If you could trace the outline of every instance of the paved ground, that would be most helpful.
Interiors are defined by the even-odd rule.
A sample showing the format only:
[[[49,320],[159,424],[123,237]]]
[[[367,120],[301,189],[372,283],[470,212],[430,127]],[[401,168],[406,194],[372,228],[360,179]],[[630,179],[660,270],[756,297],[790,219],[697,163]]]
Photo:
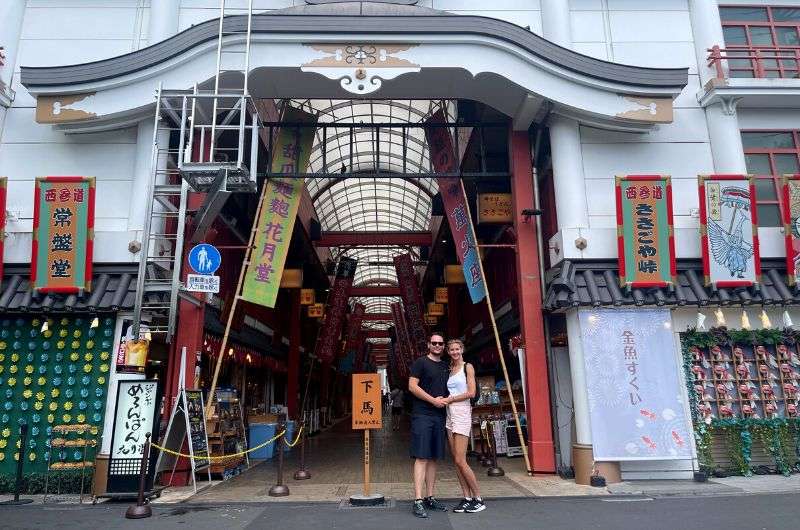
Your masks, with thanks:
[[[356,530],[367,529],[389,530],[410,528],[475,530],[489,528],[506,529],[519,528],[557,530],[596,529],[631,530],[674,530],[678,529],[729,530],[780,530],[796,528],[800,510],[796,495],[740,495],[712,497],[679,496],[657,498],[636,496],[581,497],[576,498],[497,499],[490,502],[487,510],[479,514],[436,513],[426,520],[417,520],[411,515],[409,502],[401,502],[387,508],[342,509],[337,503],[276,503],[155,505],[153,518],[138,521],[124,519],[126,504],[106,503],[98,505],[33,505],[18,507],[0,507],[0,528],[12,528],[21,530],[62,527],[73,529],[188,529],[196,530],[243,529],[291,529],[324,528]]]

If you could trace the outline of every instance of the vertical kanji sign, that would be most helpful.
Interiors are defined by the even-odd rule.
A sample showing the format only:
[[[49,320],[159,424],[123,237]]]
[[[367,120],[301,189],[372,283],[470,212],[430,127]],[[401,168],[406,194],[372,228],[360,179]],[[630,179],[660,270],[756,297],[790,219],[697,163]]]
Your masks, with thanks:
[[[299,178],[271,178],[263,184],[268,187],[263,193],[261,209],[254,246],[247,269],[242,290],[242,299],[271,308],[275,305],[298,209],[305,182]],[[280,130],[274,148],[271,172],[290,175],[304,171],[308,164],[314,135],[314,127],[285,127]],[[284,115],[285,120],[298,122],[311,120],[308,114],[295,109],[288,109]]]
[[[357,430],[366,429],[380,429],[382,425],[381,388],[380,376],[376,373],[357,373],[352,375],[352,394],[353,398],[352,407],[352,428]]]
[[[414,358],[427,352],[427,333],[424,318],[423,300],[410,254],[397,255],[393,259],[399,288],[405,311],[406,319],[412,352]]]
[[[761,269],[760,264],[755,185],[753,178],[748,175],[699,175],[700,232],[705,284],[721,288],[745,287],[760,283]]]
[[[473,305],[479,302],[486,296],[485,284],[480,265],[474,229],[467,204],[465,192],[460,178],[438,177],[437,182],[442,198],[449,225],[455,242],[457,256],[461,265]],[[436,173],[457,173],[459,169],[448,127],[428,127],[425,131],[431,154],[431,163]],[[425,122],[430,125],[444,123],[444,114],[439,110]]]
[[[789,285],[796,285],[800,279],[800,174],[793,175],[784,175],[783,180],[783,216],[786,252],[786,259],[787,273]]]
[[[670,177],[665,175],[630,175],[616,177],[615,193],[616,197],[619,276],[621,286],[633,288],[665,287],[675,283],[676,271],[673,226],[672,195]]]
[[[41,292],[74,293],[91,290],[93,242],[94,233],[95,177],[68,176],[64,177],[50,176],[36,178],[35,191],[31,268],[31,281],[33,288]]]
[[[343,257],[339,262],[333,286],[330,292],[324,315],[324,323],[315,347],[315,354],[323,363],[330,364],[333,360],[339,346],[339,338],[342,332],[347,304],[357,264],[357,261],[351,258]]]

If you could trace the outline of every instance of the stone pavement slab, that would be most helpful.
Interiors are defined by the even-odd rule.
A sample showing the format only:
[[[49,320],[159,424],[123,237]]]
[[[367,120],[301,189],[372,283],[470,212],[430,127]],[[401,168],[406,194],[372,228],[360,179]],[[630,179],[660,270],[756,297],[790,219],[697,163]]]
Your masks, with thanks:
[[[609,484],[606,488],[610,494],[619,495],[669,496],[676,495],[720,495],[741,493],[740,489],[729,485],[716,483],[710,481],[703,483],[696,482],[692,480],[641,480],[637,481],[627,481],[615,484]]]

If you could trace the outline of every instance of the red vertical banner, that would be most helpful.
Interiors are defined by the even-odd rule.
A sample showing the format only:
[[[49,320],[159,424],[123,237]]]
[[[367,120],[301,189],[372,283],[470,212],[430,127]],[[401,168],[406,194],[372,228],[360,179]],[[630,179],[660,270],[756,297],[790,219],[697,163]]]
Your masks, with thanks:
[[[390,305],[395,328],[395,332],[397,341],[396,345],[398,371],[402,377],[407,377],[408,373],[408,369],[413,361],[417,356],[414,352],[402,308],[400,303],[394,303]]]
[[[427,332],[425,327],[423,302],[410,254],[402,254],[393,258],[395,268],[408,326],[408,331],[411,347],[415,357],[427,351]]]
[[[783,207],[782,211],[784,224],[784,231],[786,250],[786,262],[788,282],[792,286],[797,285],[800,277],[800,174],[784,175],[782,184],[783,200]]]
[[[358,334],[357,342],[358,346],[356,350],[356,355],[354,363],[354,372],[361,372],[363,368],[364,364],[364,356],[365,358],[367,344],[366,339],[366,334],[363,330],[359,329]]]
[[[4,271],[3,267],[4,261],[4,244],[6,233],[5,231],[6,227],[6,214],[7,192],[7,177],[0,177],[0,284],[2,281]]]
[[[480,302],[486,295],[485,281],[480,266],[474,229],[462,181],[456,177],[438,177],[437,182],[450,228],[454,239],[456,251],[473,304]],[[459,168],[448,127],[442,126],[426,127],[425,131],[430,150],[431,162],[434,171],[441,174],[458,173]],[[427,120],[427,124],[444,124],[444,118],[442,111],[438,111]]]
[[[349,318],[346,336],[346,341],[344,351],[347,356],[350,352],[359,352],[359,340],[363,318],[366,309],[364,305],[359,303],[356,303]]]
[[[341,334],[345,318],[345,313],[356,268],[357,261],[353,259],[344,257],[339,262],[333,287],[327,302],[322,330],[316,344],[315,356],[328,365],[333,361],[339,346],[339,338]]]

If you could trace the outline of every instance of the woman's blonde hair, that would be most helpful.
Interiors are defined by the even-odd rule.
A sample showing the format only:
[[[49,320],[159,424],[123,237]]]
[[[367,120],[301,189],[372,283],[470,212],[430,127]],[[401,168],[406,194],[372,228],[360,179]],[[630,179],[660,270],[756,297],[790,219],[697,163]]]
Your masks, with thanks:
[[[446,348],[449,349],[450,345],[454,344],[458,344],[461,346],[462,350],[466,348],[463,341],[459,339],[449,339],[446,344]]]

